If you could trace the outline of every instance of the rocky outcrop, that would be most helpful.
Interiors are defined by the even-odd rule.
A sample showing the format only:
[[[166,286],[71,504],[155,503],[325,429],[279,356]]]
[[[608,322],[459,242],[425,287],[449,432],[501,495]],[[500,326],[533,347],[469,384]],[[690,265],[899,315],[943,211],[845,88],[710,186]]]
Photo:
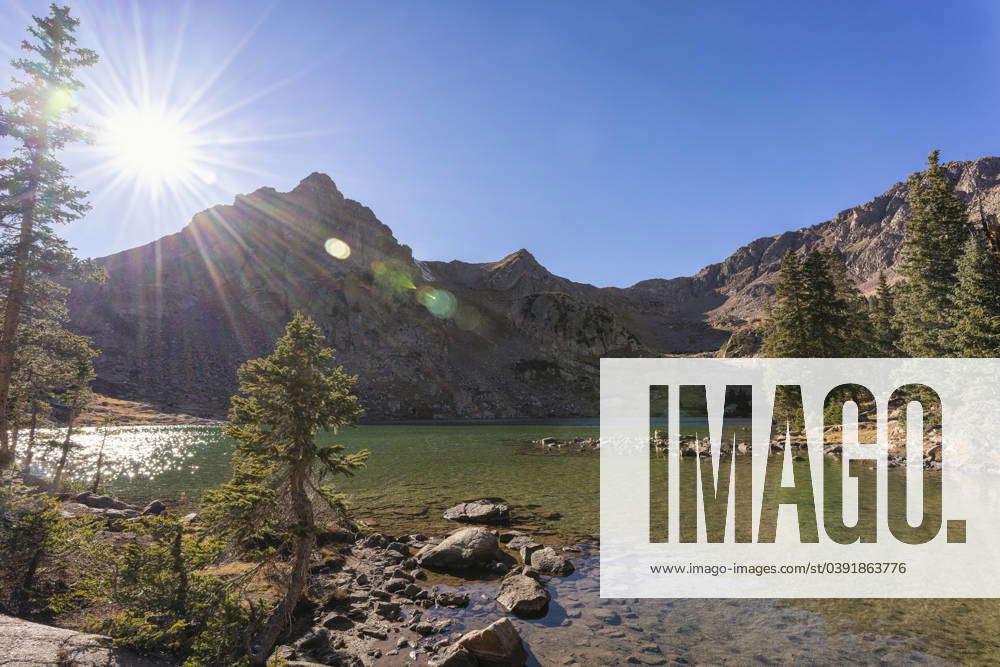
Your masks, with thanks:
[[[75,667],[165,667],[171,663],[154,661],[129,651],[113,647],[111,640],[106,637],[78,632],[34,623],[0,614],[0,664],[21,667],[48,665],[71,665]]]
[[[148,401],[165,410],[204,416],[222,416],[236,387],[235,369],[245,360],[268,353],[292,314],[300,310],[317,320],[347,371],[360,376],[357,389],[369,419],[399,419],[591,416],[597,414],[598,357],[712,353],[760,317],[771,295],[783,252],[833,246],[844,255],[850,272],[866,292],[874,289],[880,271],[895,280],[907,207],[905,183],[899,183],[868,203],[851,208],[822,223],[751,242],[693,276],[642,281],[626,288],[601,288],[555,276],[523,248],[494,263],[417,261],[368,207],[345,197],[327,175],[313,173],[288,193],[265,188],[200,213],[182,231],[155,242],[97,260],[109,273],[105,284],[74,285],[69,303],[74,331],[92,337],[98,350],[96,390],[117,398]],[[1000,157],[945,164],[976,221],[980,204],[987,214],[1000,213]],[[731,357],[754,353],[759,337],[752,332],[739,334],[725,352]],[[327,252],[329,238],[344,242]]]

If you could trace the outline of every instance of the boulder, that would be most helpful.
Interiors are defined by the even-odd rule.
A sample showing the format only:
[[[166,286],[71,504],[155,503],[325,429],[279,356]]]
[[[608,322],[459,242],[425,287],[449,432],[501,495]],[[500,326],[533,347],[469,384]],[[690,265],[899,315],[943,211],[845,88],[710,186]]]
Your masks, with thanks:
[[[142,511],[140,516],[157,516],[166,511],[166,506],[162,501],[157,499],[149,503]]]
[[[406,545],[400,542],[393,542],[384,547],[388,555],[394,555],[403,558],[409,558],[410,553]]]
[[[428,663],[428,667],[476,667],[480,664],[472,654],[468,650],[457,644],[450,647],[440,654],[432,659]]]
[[[126,503],[116,500],[109,496],[105,495],[99,495],[89,492],[85,492],[77,495],[72,498],[73,502],[79,503],[88,507],[100,509],[114,509],[121,510],[136,509]]]
[[[528,535],[524,534],[517,534],[506,540],[506,544],[509,549],[515,550],[519,550],[524,546],[536,543],[534,539]],[[504,539],[502,535],[500,539]]]
[[[172,663],[145,658],[125,649],[115,648],[110,638],[97,635],[87,634],[30,622],[8,616],[0,615],[0,664],[13,666],[46,665],[72,665],[76,667],[105,667],[109,665],[120,667],[164,667]]]
[[[386,536],[379,533],[371,533],[363,538],[360,545],[365,548],[384,548],[393,541]]]
[[[524,543],[519,547],[519,551],[522,561],[526,564],[530,564],[532,554],[536,551],[543,549],[543,545],[533,541]]]
[[[442,592],[437,595],[435,599],[438,606],[445,607],[456,607],[454,608],[466,607],[469,603],[470,599],[468,594],[455,591],[456,592]]]
[[[476,660],[478,665],[485,667],[520,667],[526,664],[528,656],[523,646],[521,638],[510,619],[505,618],[496,621],[485,628],[469,632],[462,636],[455,645],[468,651]]]
[[[544,616],[547,612],[551,596],[537,580],[523,574],[512,574],[503,579],[497,593],[496,600],[503,610],[518,616],[533,618]]]
[[[543,574],[550,575],[566,576],[572,573],[575,569],[573,565],[570,561],[550,547],[546,547],[535,551],[530,555],[530,564],[532,568]]]
[[[487,498],[461,503],[445,511],[443,519],[467,523],[474,523],[496,525],[505,525],[510,523],[510,507],[498,499]]]
[[[425,546],[415,556],[417,563],[422,567],[441,570],[465,570],[489,566],[496,561],[510,560],[500,549],[496,535],[487,529],[479,527],[467,527],[454,532],[438,544]]]
[[[66,519],[70,519],[79,518],[87,516],[102,516],[104,512],[99,509],[90,507],[81,503],[73,502],[66,502],[59,506],[58,512],[61,518]]]
[[[381,617],[388,620],[399,620],[402,616],[401,607],[399,603],[387,602],[378,602],[375,607],[374,612]]]

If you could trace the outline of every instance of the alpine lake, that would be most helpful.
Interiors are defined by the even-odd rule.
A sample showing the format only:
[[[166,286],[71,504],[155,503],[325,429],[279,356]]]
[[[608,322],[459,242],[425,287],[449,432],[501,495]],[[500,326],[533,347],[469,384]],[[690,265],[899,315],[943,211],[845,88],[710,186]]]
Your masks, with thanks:
[[[546,618],[515,621],[532,653],[532,665],[651,664],[898,664],[990,664],[1000,661],[1000,601],[968,599],[849,599],[791,600],[603,599],[599,597],[599,456],[596,452],[550,451],[533,443],[547,436],[562,440],[599,437],[597,420],[571,422],[366,425],[320,436],[321,443],[339,443],[349,451],[370,450],[368,465],[354,476],[338,478],[337,487],[347,495],[353,516],[373,529],[390,535],[416,533],[443,536],[457,527],[441,517],[446,508],[464,500],[488,497],[503,498],[512,508],[514,527],[553,545],[579,545],[580,553],[567,553],[577,567],[575,574],[546,581],[553,598]],[[233,444],[217,426],[129,426],[116,429],[105,441],[105,492],[138,504],[158,497],[179,511],[196,511],[203,492],[229,480]],[[440,577],[438,583],[470,592],[472,603],[467,609],[437,612],[454,620],[456,629],[473,629],[503,615],[493,600],[497,582]],[[92,474],[91,465],[103,437],[94,429],[81,429],[71,474],[81,487]],[[42,450],[36,458],[41,474],[56,454]],[[665,475],[664,466],[653,464],[653,484]]]

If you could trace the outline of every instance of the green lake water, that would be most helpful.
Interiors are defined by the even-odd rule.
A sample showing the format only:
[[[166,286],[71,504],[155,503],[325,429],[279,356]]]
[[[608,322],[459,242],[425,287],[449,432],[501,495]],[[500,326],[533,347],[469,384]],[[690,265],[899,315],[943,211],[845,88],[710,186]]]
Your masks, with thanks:
[[[358,515],[384,530],[443,530],[454,526],[440,518],[445,509],[463,500],[481,497],[501,497],[513,505],[519,524],[565,533],[593,533],[598,531],[599,460],[596,454],[574,455],[544,455],[530,442],[550,435],[559,438],[598,437],[597,425],[375,425],[346,429],[337,434],[322,434],[321,441],[342,443],[349,451],[369,449],[369,466],[350,478],[338,478],[337,484],[348,496]],[[223,436],[219,427],[185,426],[136,426],[123,428],[108,438],[107,450],[113,460],[107,478],[107,490],[125,499],[159,497],[195,504],[205,490],[228,480],[233,443]],[[95,430],[86,430],[77,438],[83,447],[75,453],[75,477],[82,481],[89,476],[88,464],[101,440]],[[40,460],[43,466],[55,456]]]

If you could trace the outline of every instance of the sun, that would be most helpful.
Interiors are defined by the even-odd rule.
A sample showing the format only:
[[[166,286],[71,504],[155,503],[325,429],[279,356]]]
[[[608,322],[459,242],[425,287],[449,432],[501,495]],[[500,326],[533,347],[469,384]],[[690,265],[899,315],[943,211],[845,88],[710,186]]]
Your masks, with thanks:
[[[106,118],[99,142],[117,170],[153,190],[178,185],[196,178],[207,180],[207,171],[199,167],[198,139],[194,132],[179,120],[163,110],[154,108],[130,107],[116,112]]]

